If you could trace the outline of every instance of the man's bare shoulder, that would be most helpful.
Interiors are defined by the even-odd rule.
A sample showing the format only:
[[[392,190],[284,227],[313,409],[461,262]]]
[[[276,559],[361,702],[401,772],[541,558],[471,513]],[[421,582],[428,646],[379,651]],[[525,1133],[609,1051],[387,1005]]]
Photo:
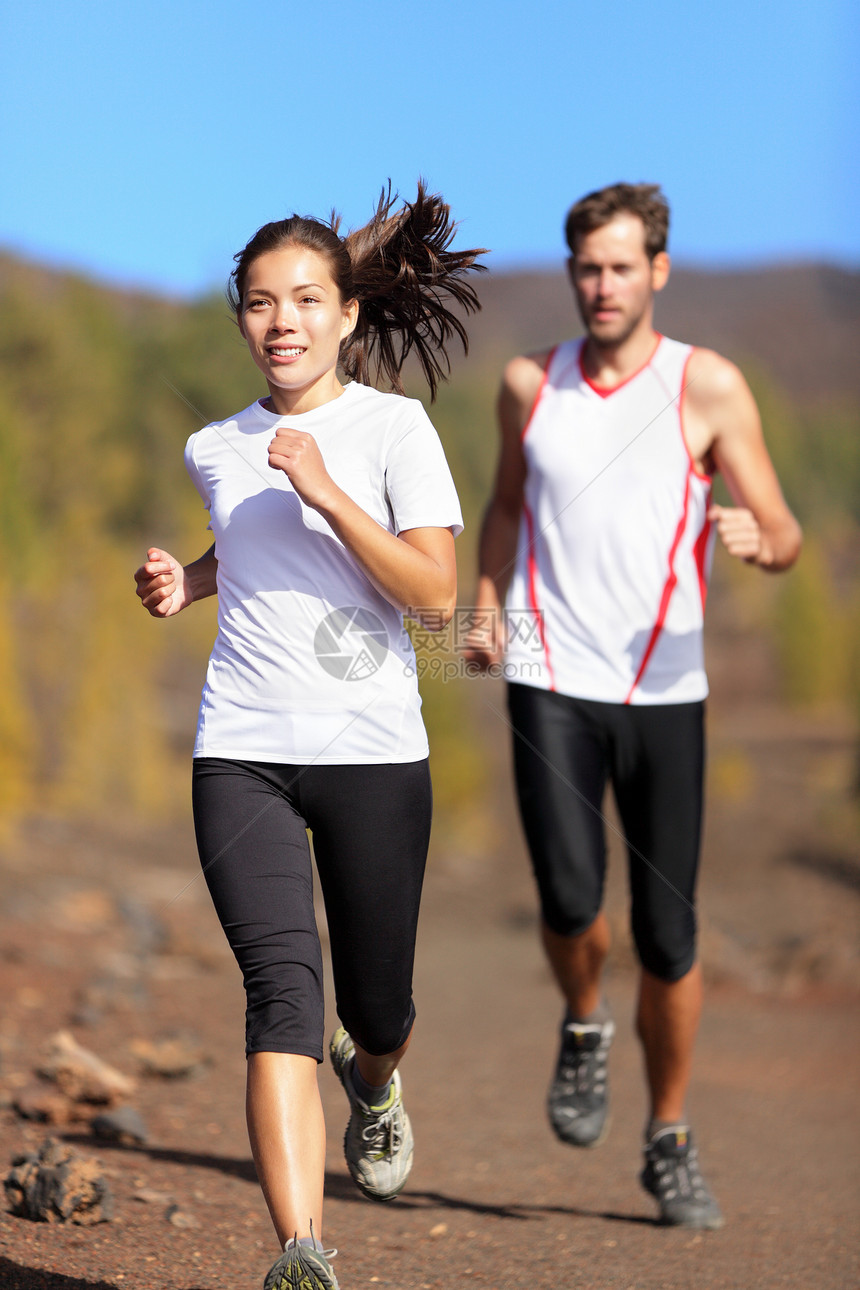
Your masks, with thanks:
[[[500,397],[505,404],[515,407],[522,413],[528,414],[537,398],[552,351],[547,350],[538,353],[518,356],[509,360],[504,369]]]
[[[755,400],[741,371],[734,363],[711,350],[697,349],[691,354],[687,370],[683,404],[684,433],[693,458],[709,468],[724,466],[726,453],[734,443],[761,438],[761,423]],[[708,453],[716,454],[709,461]]]
[[[728,359],[712,350],[697,347],[691,352],[686,377],[685,400],[694,407],[707,405],[744,394],[748,391],[746,380],[738,367]]]
[[[552,352],[550,349],[538,353],[518,356],[511,359],[505,366],[503,377],[503,386],[518,398],[524,395],[536,395],[541,383]]]

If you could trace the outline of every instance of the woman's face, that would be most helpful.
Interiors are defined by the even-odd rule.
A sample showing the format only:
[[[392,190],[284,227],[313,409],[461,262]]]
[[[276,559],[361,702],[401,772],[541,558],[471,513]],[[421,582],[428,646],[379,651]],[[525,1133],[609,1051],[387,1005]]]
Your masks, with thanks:
[[[295,243],[257,257],[248,270],[238,318],[239,326],[253,359],[267,381],[274,411],[284,414],[308,411],[338,396],[342,388],[336,374],[340,343],[355,328],[358,312],[357,301],[342,302],[325,256]]]

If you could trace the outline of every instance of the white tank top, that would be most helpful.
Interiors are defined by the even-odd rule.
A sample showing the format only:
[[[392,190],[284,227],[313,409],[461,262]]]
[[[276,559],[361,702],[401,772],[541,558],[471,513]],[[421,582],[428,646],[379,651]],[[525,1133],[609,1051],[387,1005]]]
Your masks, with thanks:
[[[594,386],[582,367],[583,340],[563,343],[553,351],[522,439],[527,472],[516,563],[506,603],[508,643],[504,672],[507,679],[581,698],[620,703],[655,704],[701,701],[707,694],[702,635],[705,598],[713,544],[712,525],[706,520],[712,479],[698,471],[684,439],[681,411],[691,347],[660,336],[649,363],[611,390]]]

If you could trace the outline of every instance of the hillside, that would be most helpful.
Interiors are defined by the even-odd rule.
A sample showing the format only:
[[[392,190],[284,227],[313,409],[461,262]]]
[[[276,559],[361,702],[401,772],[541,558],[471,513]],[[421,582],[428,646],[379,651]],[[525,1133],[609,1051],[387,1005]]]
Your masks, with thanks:
[[[657,326],[668,335],[717,350],[738,361],[755,360],[793,398],[809,401],[860,397],[860,272],[825,264],[810,264],[727,271],[675,267],[657,305]],[[482,368],[500,366],[508,356],[546,346],[580,331],[567,276],[561,267],[556,271],[519,270],[489,273],[477,282],[483,311],[469,321],[471,361]],[[106,302],[119,324],[131,326],[144,321],[174,323],[196,304],[87,282],[87,286]],[[47,305],[80,279],[0,252],[0,295],[13,284],[32,286]],[[453,368],[458,377],[467,361],[455,354]],[[206,301],[219,300],[217,285]]]
[[[800,265],[730,272],[675,268],[657,306],[657,326],[668,335],[716,350],[740,362],[756,360],[790,396],[807,402],[845,397],[860,399],[860,273],[825,265]],[[573,297],[564,271],[551,272],[524,271],[488,275],[479,286],[484,311],[470,326],[472,358],[483,366],[519,352],[538,349],[579,332]]]
[[[0,584],[10,611],[0,621],[0,664],[8,683],[0,694],[0,827],[38,805],[52,811],[144,810],[156,785],[168,809],[184,809],[184,775],[203,663],[213,635],[211,604],[166,627],[146,621],[132,593],[131,574],[148,545],[159,544],[188,561],[208,544],[205,514],[183,468],[182,449],[188,433],[249,403],[260,391],[258,377],[221,294],[188,303],[109,287],[0,254]],[[860,313],[860,274],[825,266],[800,266],[727,274],[677,270],[661,300],[658,324],[668,333],[716,348],[742,362],[761,406],[769,443],[787,494],[807,529],[807,550],[797,572],[782,580],[753,579],[718,559],[710,614],[711,676],[730,680],[734,703],[761,692],[796,703],[854,707],[860,687],[860,610],[856,588],[860,517],[860,383],[854,353]],[[432,411],[459,487],[467,528],[458,546],[462,604],[468,603],[474,576],[474,547],[495,458],[494,393],[505,358],[575,333],[573,302],[562,272],[489,274],[478,283],[485,309],[470,322],[472,356],[455,359],[452,377]],[[480,832],[485,823],[485,791],[493,773],[482,750],[473,689],[454,670],[454,680],[425,682],[426,713],[437,758],[436,793],[440,821]]]

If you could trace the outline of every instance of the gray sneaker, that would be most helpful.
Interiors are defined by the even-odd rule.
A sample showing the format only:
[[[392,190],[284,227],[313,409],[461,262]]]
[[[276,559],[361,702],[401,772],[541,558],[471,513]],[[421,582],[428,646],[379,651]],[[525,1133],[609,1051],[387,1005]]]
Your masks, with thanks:
[[[395,1070],[389,1095],[385,1105],[371,1107],[360,1099],[353,1089],[351,1074],[354,1052],[353,1040],[344,1029],[340,1027],[330,1041],[331,1061],[349,1099],[351,1112],[344,1140],[344,1152],[350,1174],[361,1192],[370,1199],[385,1201],[395,1198],[405,1185],[412,1167],[414,1141],[409,1118],[403,1106],[400,1075]]]
[[[646,1145],[644,1154],[645,1164],[640,1176],[641,1185],[656,1198],[660,1208],[660,1220],[663,1224],[688,1228],[715,1230],[723,1226],[724,1220],[718,1204],[711,1194],[699,1169],[697,1152],[688,1126],[675,1125],[657,1132]]]
[[[338,1253],[334,1249],[322,1251],[301,1244],[294,1238],[286,1244],[284,1252],[272,1267],[264,1280],[263,1290],[338,1290],[338,1283],[329,1261]]]
[[[607,1057],[615,1032],[614,1022],[609,1019],[602,1023],[581,1023],[567,1017],[563,1024],[560,1050],[555,1073],[549,1089],[547,1106],[550,1123],[556,1134],[564,1143],[580,1147],[595,1147],[604,1140],[609,1130]]]

